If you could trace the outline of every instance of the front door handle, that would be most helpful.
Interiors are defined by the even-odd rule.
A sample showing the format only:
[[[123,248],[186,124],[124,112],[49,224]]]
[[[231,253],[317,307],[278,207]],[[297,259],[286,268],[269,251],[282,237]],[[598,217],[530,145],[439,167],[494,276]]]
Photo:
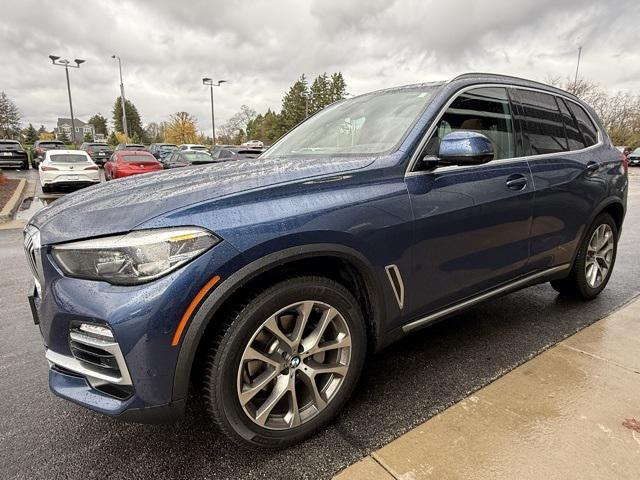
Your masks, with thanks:
[[[590,161],[589,163],[588,161],[586,168],[589,173],[594,173],[599,170],[600,166],[600,164],[594,161]]]
[[[527,185],[527,181],[525,176],[520,174],[515,174],[508,177],[506,184],[507,188],[511,190],[523,190]]]

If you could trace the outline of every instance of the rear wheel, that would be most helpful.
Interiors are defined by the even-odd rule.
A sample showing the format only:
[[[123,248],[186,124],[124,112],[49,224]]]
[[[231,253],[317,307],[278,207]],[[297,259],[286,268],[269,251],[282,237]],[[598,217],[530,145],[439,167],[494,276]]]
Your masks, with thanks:
[[[607,285],[614,266],[617,252],[618,230],[615,222],[610,214],[602,213],[595,220],[588,231],[579,250],[573,267],[569,275],[565,278],[551,282],[552,287],[560,293],[589,300],[595,298]]]
[[[324,426],[336,416],[354,389],[364,362],[366,347],[366,336],[363,318],[357,302],[348,290],[335,281],[320,277],[298,277],[277,284],[258,293],[232,315],[228,325],[211,347],[205,367],[204,390],[209,411],[219,428],[236,442],[270,448],[281,448],[303,440]]]

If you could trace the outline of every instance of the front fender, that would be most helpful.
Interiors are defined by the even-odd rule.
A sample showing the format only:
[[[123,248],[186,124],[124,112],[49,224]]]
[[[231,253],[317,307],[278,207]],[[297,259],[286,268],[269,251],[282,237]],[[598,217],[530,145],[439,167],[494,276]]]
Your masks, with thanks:
[[[216,313],[224,303],[236,291],[247,282],[272,268],[292,261],[319,256],[335,256],[349,261],[360,271],[366,282],[373,312],[374,335],[379,336],[381,325],[381,318],[386,308],[381,286],[373,267],[364,256],[355,249],[342,245],[326,243],[317,243],[290,247],[279,251],[260,256],[249,262],[220,283],[197,308],[188,324],[181,344],[175,371],[172,398],[174,402],[187,398],[190,376],[197,349],[206,330]],[[249,255],[259,255],[261,251],[257,246],[255,251]]]

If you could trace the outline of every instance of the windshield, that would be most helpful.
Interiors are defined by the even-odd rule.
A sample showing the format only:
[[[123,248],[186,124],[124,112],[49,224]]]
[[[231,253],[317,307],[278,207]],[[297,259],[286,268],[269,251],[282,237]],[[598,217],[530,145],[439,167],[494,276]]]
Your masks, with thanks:
[[[162,145],[158,148],[162,151],[173,151],[178,149],[179,148],[175,145]]]
[[[183,153],[187,160],[192,163],[211,162],[214,160],[208,153],[200,151],[188,151]]]
[[[85,155],[79,154],[58,154],[49,156],[51,162],[58,163],[82,163],[90,161]]]
[[[640,147],[638,148],[637,148],[634,150],[633,150],[632,154],[636,155],[640,155]]]
[[[365,95],[341,102],[324,109],[294,129],[263,155],[264,158],[306,155],[333,155],[337,154],[358,155],[382,154],[391,150],[396,146],[429,102],[438,87],[431,85],[426,85]]]

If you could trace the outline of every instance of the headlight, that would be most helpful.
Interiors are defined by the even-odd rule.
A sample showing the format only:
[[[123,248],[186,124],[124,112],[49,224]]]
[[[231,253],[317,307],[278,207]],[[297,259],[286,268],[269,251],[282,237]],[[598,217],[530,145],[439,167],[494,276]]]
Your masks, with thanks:
[[[206,230],[192,227],[180,227],[163,229],[136,231],[127,234],[70,243],[52,247],[52,254],[56,262],[67,276],[104,281],[118,285],[130,285],[144,283],[160,277],[182,266],[219,243],[220,239]]]

